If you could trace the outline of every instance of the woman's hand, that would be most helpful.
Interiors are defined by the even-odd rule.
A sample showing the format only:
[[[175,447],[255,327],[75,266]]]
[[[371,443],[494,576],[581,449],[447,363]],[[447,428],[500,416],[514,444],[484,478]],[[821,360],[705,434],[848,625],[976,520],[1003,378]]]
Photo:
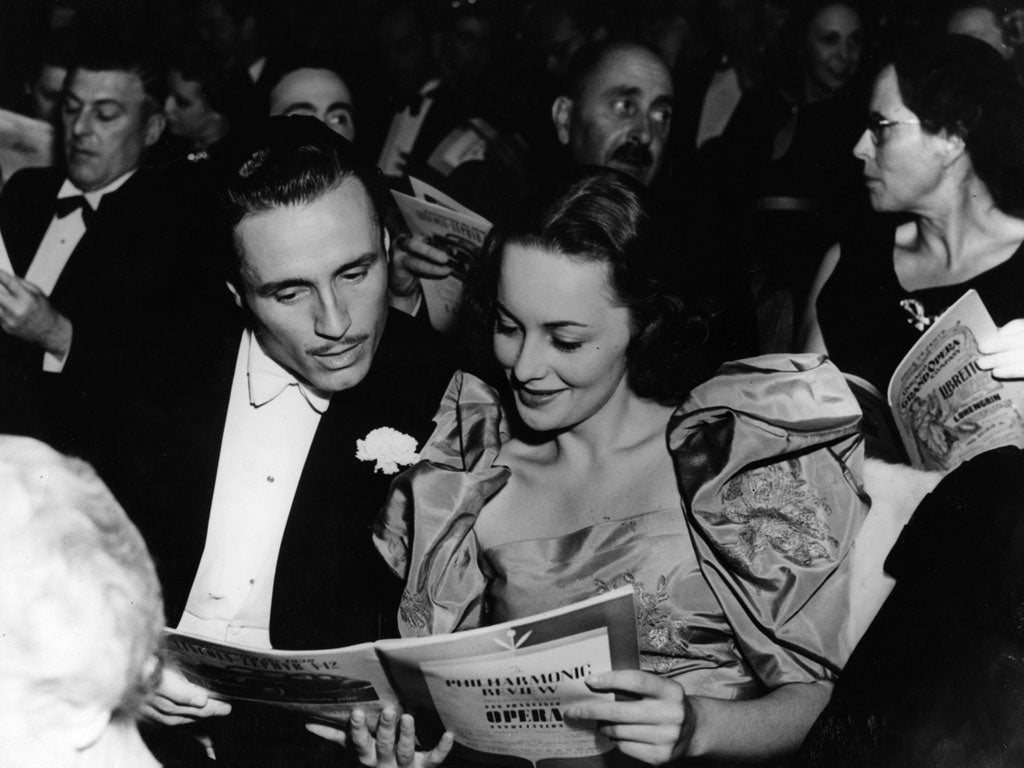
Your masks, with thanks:
[[[162,671],[159,685],[143,706],[142,713],[148,719],[169,726],[189,724],[208,717],[228,715],[232,709],[230,704],[212,697],[209,691],[188,681],[183,675],[174,668],[165,666]]]
[[[355,754],[361,764],[370,768],[435,768],[446,758],[453,745],[453,735],[445,731],[436,747],[428,752],[415,751],[415,727],[414,718],[406,713],[399,716],[395,708],[387,707],[381,711],[375,734],[371,734],[364,711],[358,709],[353,711],[349,720],[349,732],[319,724],[306,724],[307,730],[321,737],[342,745],[347,745]]]
[[[682,686],[672,680],[638,670],[603,672],[592,676],[585,682],[592,691],[626,694],[636,699],[624,701],[591,701],[572,704],[564,713],[567,718],[594,720],[598,721],[598,730],[617,744],[619,750],[627,755],[651,764],[661,764],[678,758],[686,754],[696,726],[695,713]]]
[[[997,379],[1024,379],[1024,319],[1016,319],[1001,327],[993,338],[978,344],[983,356],[978,359],[979,368],[990,370]]]

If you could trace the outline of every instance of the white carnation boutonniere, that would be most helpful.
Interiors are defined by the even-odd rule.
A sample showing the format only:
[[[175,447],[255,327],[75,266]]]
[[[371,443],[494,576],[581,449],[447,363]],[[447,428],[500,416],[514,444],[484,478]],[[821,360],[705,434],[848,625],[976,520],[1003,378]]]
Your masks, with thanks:
[[[380,427],[371,431],[363,438],[356,441],[356,458],[361,461],[376,461],[374,471],[390,475],[399,471],[399,467],[411,465],[419,460],[416,440],[411,436],[389,427]]]

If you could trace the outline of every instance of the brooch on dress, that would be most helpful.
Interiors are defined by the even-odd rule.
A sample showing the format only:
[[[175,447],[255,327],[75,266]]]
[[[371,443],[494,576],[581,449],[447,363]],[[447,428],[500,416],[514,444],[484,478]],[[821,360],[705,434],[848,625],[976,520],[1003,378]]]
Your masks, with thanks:
[[[915,299],[904,299],[899,302],[900,306],[908,315],[905,319],[918,331],[923,333],[937,318],[926,314],[923,304],[919,301]]]

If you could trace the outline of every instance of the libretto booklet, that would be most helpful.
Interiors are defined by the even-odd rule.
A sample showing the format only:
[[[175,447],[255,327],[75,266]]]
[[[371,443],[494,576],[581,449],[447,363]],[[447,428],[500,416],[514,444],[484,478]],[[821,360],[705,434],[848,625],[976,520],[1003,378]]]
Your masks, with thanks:
[[[978,343],[994,336],[997,327],[976,291],[971,289],[936,319],[905,356],[891,378],[884,398],[867,382],[855,377],[847,376],[864,412],[866,423],[874,436],[884,435],[883,441],[902,450],[913,466],[921,469],[948,472],[985,451],[1004,446],[1024,447],[1024,381],[997,379],[978,366]]]
[[[591,674],[616,669],[640,668],[632,587],[626,586],[584,601],[530,617],[463,632],[418,638],[387,640],[330,650],[302,651],[263,650],[226,645],[169,629],[164,632],[168,658],[188,679],[224,698],[256,702],[307,714],[313,719],[341,723],[356,706],[372,714],[391,703],[411,712],[433,711],[455,736],[457,750],[469,758],[500,764],[601,765],[614,747],[589,721],[565,721],[562,712],[572,703],[586,699],[611,699],[613,695],[590,692],[583,681]]]

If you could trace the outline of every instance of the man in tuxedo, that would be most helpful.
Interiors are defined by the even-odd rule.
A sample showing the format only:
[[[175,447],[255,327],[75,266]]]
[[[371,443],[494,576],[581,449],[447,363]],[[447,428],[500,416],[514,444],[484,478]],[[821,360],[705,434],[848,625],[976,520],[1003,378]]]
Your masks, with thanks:
[[[0,228],[12,269],[0,262],[0,431],[25,433],[45,439],[62,450],[90,454],[82,439],[85,423],[101,410],[99,403],[138,352],[161,345],[170,336],[189,326],[194,309],[208,305],[199,296],[211,296],[213,281],[197,263],[185,264],[197,251],[203,213],[193,206],[196,197],[172,193],[157,172],[139,170],[147,149],[159,139],[165,124],[162,110],[164,77],[142,54],[118,42],[83,43],[66,79],[61,106],[64,168],[26,169],[14,175],[0,194]],[[181,300],[185,278],[190,289],[187,303]]]
[[[351,144],[312,117],[275,117],[231,163],[223,207],[236,252],[227,272],[229,288],[246,322],[222,337],[198,337],[189,349],[164,361],[161,375],[123,415],[113,485],[152,549],[162,582],[170,625],[220,642],[284,649],[334,648],[391,635],[402,585],[388,573],[373,547],[368,528],[383,501],[391,478],[370,462],[357,459],[357,442],[379,427],[390,427],[423,443],[453,368],[428,325],[387,307],[388,235],[382,224],[383,206],[376,169],[362,161]],[[258,712],[253,720],[238,704],[226,719],[229,708],[169,669],[149,710],[152,719],[171,725],[189,723],[212,734],[218,761],[242,764],[318,765],[338,759],[331,744],[307,734],[300,720]]]

